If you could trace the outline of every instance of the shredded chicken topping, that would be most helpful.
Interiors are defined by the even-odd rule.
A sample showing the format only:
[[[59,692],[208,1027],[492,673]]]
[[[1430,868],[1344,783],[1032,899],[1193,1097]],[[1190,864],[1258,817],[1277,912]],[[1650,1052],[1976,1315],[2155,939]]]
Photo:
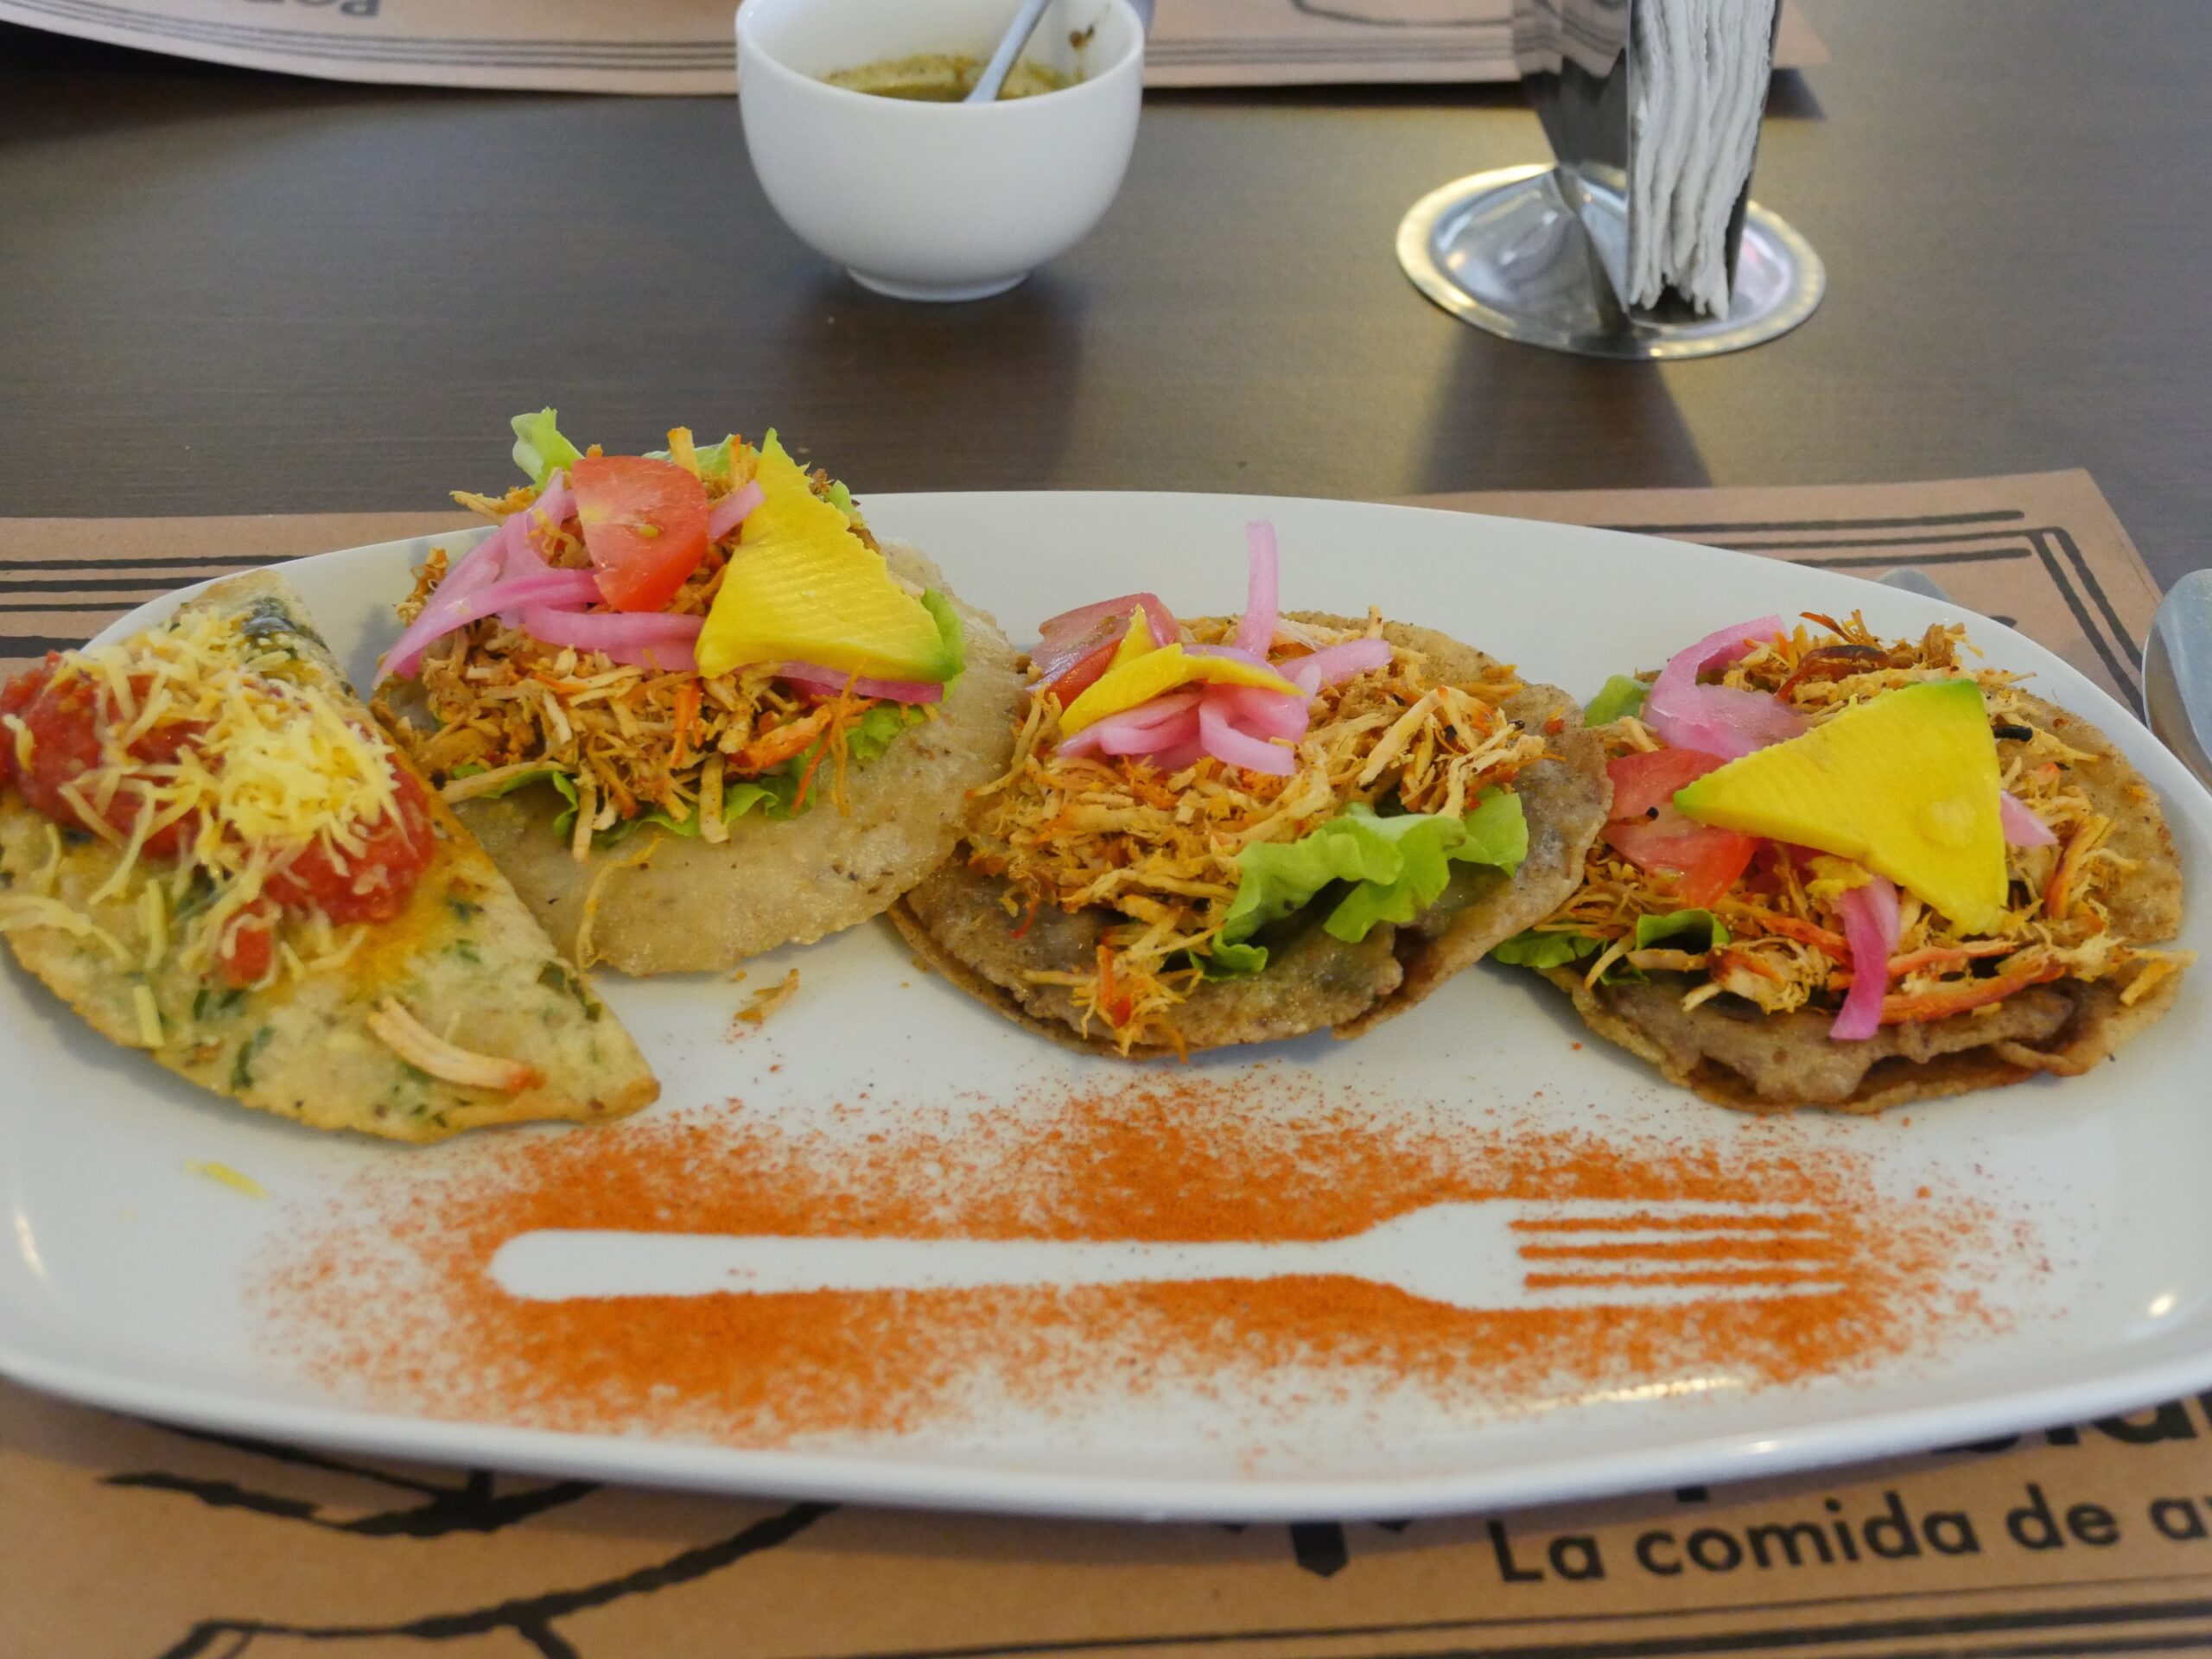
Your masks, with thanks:
[[[425,734],[382,699],[377,709],[449,804],[557,774],[577,798],[574,848],[581,861],[597,836],[656,814],[666,828],[717,842],[728,838],[727,821],[761,798],[730,793],[748,784],[766,788],[771,810],[797,812],[826,792],[842,811],[845,772],[857,733],[893,734],[907,717],[898,707],[850,695],[829,698],[777,679],[770,665],[748,666],[720,677],[617,664],[600,652],[549,645],[491,616],[435,642],[423,660],[418,679],[435,728]],[[706,616],[720,588],[730,555],[718,545],[662,610],[667,614]],[[495,522],[531,505],[538,493],[522,486],[497,499],[455,492],[455,500]],[[448,563],[442,549],[427,560],[398,614],[410,623],[445,577]],[[543,535],[539,543],[554,568],[588,569],[590,560],[578,537],[565,529]],[[751,481],[756,452],[734,442],[730,480],[707,479],[710,501]],[[818,468],[810,480],[826,499],[830,480]],[[873,550],[877,543],[856,517],[852,529]]]
[[[2068,745],[2025,701],[2015,674],[1962,665],[1963,627],[1936,626],[1918,640],[1880,641],[1855,612],[1846,622],[1809,614],[1819,627],[1760,645],[1715,677],[1717,683],[1779,695],[1815,724],[1878,694],[1918,682],[1970,677],[1980,685],[2000,743],[2004,786],[2057,837],[2055,846],[2008,847],[2009,909],[2002,926],[1984,935],[1961,931],[1908,893],[1900,893],[1903,932],[1889,963],[1884,1023],[1931,1020],[1995,1006],[2017,991],[2063,978],[2092,981],[2128,974],[2121,1000],[2131,1004],[2194,958],[2192,953],[2147,948],[2125,938],[2112,918],[2113,889],[2137,866],[2105,845],[2115,825],[2081,785],[2081,770],[2098,759]],[[1538,930],[1598,942],[1584,971],[1588,984],[1621,970],[1689,973],[1699,981],[1682,1000],[1686,1009],[1726,993],[1771,1013],[1840,1007],[1853,971],[1839,901],[1851,882],[1847,863],[1767,842],[1745,875],[1709,908],[1732,937],[1707,951],[1634,947],[1636,921],[1681,910],[1670,880],[1628,863],[1601,836],[1591,849],[1582,887],[1559,914]],[[1633,715],[1601,729],[1609,758],[1663,747]]]
[[[1433,683],[1420,652],[1395,646],[1390,664],[1324,690],[1313,703],[1294,774],[1275,777],[1207,759],[1166,776],[1139,757],[1061,757],[1058,699],[1033,686],[1009,772],[979,791],[968,840],[972,868],[1010,879],[1009,912],[1033,919],[1040,906],[1103,907],[1125,918],[1108,931],[1094,966],[1085,972],[1032,971],[1033,982],[1066,985],[1087,1015],[1103,1020],[1125,1049],[1154,1033],[1173,1039],[1162,1017],[1189,994],[1238,887],[1237,855],[1255,843],[1295,841],[1356,803],[1395,803],[1408,811],[1460,813],[1471,809],[1483,789],[1505,784],[1546,753],[1547,736],[1508,719],[1497,706],[1521,687],[1507,669],[1496,678],[1452,684]],[[1282,623],[1268,655],[1278,665],[1322,646],[1382,633],[1379,613],[1355,632]],[[1210,619],[1188,626],[1194,643],[1219,644],[1234,637],[1235,620]]]

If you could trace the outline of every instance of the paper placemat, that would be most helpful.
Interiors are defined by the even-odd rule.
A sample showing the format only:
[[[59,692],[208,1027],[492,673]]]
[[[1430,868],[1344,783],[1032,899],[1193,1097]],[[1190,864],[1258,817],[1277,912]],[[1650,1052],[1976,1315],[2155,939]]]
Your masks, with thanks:
[[[99,41],[238,66],[341,80],[638,94],[725,94],[734,90],[733,0],[626,0],[620,7],[583,0],[0,0],[0,19]],[[1147,84],[1176,86],[1511,80],[1517,78],[1510,46],[1510,0],[1160,0],[1147,52]],[[1800,11],[1785,0],[1775,61],[1783,68],[1825,62],[1827,51]]]
[[[1387,1525],[1152,1528],[955,1516],[702,1497],[362,1459],[164,1428],[0,1387],[0,1652],[11,1659],[1366,1659],[1367,1655],[1605,1659],[1645,1654],[2042,1656],[2212,1649],[2212,1395],[2120,1418],[1828,1475],[1653,1495],[1541,1512]],[[2137,649],[2158,589],[2094,484],[2078,473],[1872,486],[1448,496],[1430,504],[1640,530],[1875,575],[1901,562],[1926,567],[1967,607],[2006,618],[2131,701]],[[0,520],[0,656],[72,644],[123,608],[181,582],[299,554],[455,526],[449,512],[147,520]]]
[[[1924,567],[1963,607],[2019,627],[2135,708],[2141,649],[2160,591],[2109,505],[2086,472],[2071,472],[1919,483],[1727,489],[1452,494],[1417,498],[1423,505],[1611,527],[1709,543],[1875,577],[1901,563]],[[304,554],[461,527],[474,521],[452,512],[145,519],[0,519],[0,667],[77,644],[129,607],[188,582]]]

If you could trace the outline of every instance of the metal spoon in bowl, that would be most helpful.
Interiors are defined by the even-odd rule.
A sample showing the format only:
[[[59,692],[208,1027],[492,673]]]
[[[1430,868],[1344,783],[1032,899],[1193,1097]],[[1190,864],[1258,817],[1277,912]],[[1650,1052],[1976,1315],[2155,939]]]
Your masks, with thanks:
[[[2207,786],[2212,786],[2212,570],[2197,570],[2182,577],[2162,600],[2145,647],[2143,700],[2145,719],[2152,730]]]
[[[997,100],[1007,78],[1031,35],[1034,32],[1051,0],[1025,0],[1001,40],[974,88],[961,100],[968,105],[988,104]]]

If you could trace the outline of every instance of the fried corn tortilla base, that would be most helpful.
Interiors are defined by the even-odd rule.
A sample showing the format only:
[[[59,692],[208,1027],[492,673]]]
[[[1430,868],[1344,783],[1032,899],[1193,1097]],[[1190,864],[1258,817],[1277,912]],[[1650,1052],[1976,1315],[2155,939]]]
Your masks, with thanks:
[[[2131,1007],[2120,1002],[2120,985],[2064,980],[2008,998],[2001,1010],[2037,995],[2064,1000],[2048,1034],[1998,1036],[1987,1014],[1963,1014],[1920,1027],[1925,1048],[1939,1048],[1987,1031],[1992,1039],[1921,1057],[1884,1052],[1897,1027],[1886,1028],[1882,1048],[1859,1050],[1872,1062],[1847,1090],[1834,1089],[1835,1063],[1854,1046],[1834,1044],[1825,1035],[1828,1020],[1817,1015],[1785,1016],[1771,1022],[1772,1053],[1761,1058],[1770,1084],[1765,1091],[1707,1052],[1742,1035],[1744,1022],[1708,1005],[1660,1020],[1638,1020],[1617,987],[1586,988],[1573,969],[1561,967],[1545,975],[1570,995],[1590,1029],[1656,1067],[1670,1081],[1718,1104],[1757,1113],[1816,1106],[1858,1114],[2024,1081],[2038,1075],[2077,1076],[2108,1058],[2166,1014],[2178,994],[2182,975],[2171,973]],[[2089,722],[2039,698],[2023,699],[2033,721],[2096,760],[2076,766],[2076,778],[2099,812],[2113,817],[2115,828],[2106,847],[2133,864],[2107,892],[2114,927],[2134,943],[2153,944],[2176,937],[2182,919],[2183,880],[2170,829],[2147,783],[2105,735]]]
[[[6,936],[22,965],[106,1038],[130,1048],[143,1047],[132,986],[145,982],[156,995],[167,1039],[149,1055],[170,1071],[248,1106],[327,1130],[353,1129],[389,1140],[430,1143],[477,1125],[536,1120],[607,1121],[637,1110],[657,1098],[659,1086],[632,1039],[555,949],[491,861],[426,785],[437,847],[401,917],[373,927],[345,964],[194,1008],[205,983],[173,965],[136,978],[95,941],[48,927],[15,929]],[[472,1052],[520,1061],[537,1068],[539,1082],[516,1093],[464,1086],[426,1076],[385,1046],[365,1025],[366,1014],[392,995],[422,1022]],[[87,903],[122,856],[106,841],[85,836],[66,848],[54,871],[54,895],[103,926],[137,962],[147,944],[134,886],[125,897]],[[259,572],[217,584],[189,608],[283,616],[304,659],[366,721],[289,582]],[[12,790],[0,792],[0,871],[16,892],[48,868],[54,843],[50,823]]]
[[[1013,920],[1000,900],[1005,885],[954,860],[890,909],[890,918],[924,963],[1009,1020],[1069,1048],[1117,1058],[1143,1058],[1302,1035],[1329,1027],[1341,1039],[1357,1036],[1410,1007],[1500,942],[1548,916],[1571,894],[1611,804],[1601,745],[1580,723],[1578,706],[1557,688],[1528,683],[1503,705],[1509,716],[1539,730],[1556,715],[1567,722],[1554,744],[1561,757],[1524,770],[1516,782],[1529,828],[1529,855],[1510,879],[1455,866],[1457,908],[1433,912],[1407,927],[1378,925],[1360,944],[1344,944],[1313,927],[1275,951],[1266,971],[1250,979],[1202,982],[1171,1014],[1183,1045],[1135,1045],[1126,1053],[1085,1020],[1067,988],[1029,982],[1027,970],[1065,966],[1104,923],[1103,912],[1043,912],[1021,941],[1011,939]],[[1500,669],[1495,659],[1436,631],[1389,622],[1383,637],[1424,655],[1432,682],[1469,682]],[[1360,629],[1361,620],[1304,612],[1292,620],[1329,628]]]
[[[721,969],[784,944],[810,943],[874,917],[951,855],[968,791],[999,775],[1009,762],[1022,683],[1014,653],[990,617],[949,594],[964,625],[966,670],[933,719],[912,726],[874,761],[849,769],[845,788],[850,810],[841,815],[825,798],[793,818],[772,821],[753,813],[734,821],[723,843],[642,830],[577,861],[554,823],[565,804],[550,787],[531,787],[501,798],[464,800],[454,807],[553,938],[582,956],[576,944],[597,883],[588,942],[592,961],[634,976]],[[936,567],[912,547],[883,544],[892,572],[913,586],[946,591]]]

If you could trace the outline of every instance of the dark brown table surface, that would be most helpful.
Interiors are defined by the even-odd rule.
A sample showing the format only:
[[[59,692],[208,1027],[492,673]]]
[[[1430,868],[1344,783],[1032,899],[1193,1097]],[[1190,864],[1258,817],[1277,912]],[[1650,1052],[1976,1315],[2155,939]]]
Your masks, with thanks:
[[[964,308],[918,308],[868,296],[804,249],[772,215],[745,159],[733,99],[626,100],[344,86],[232,72],[0,29],[0,515],[113,515],[435,506],[449,487],[504,479],[506,416],[550,401],[578,435],[639,446],[677,419],[711,431],[777,424],[863,491],[1023,486],[1223,489],[1376,498],[1446,490],[1872,480],[2087,466],[2164,581],[2212,557],[2212,14],[2197,0],[1807,0],[1834,61],[1777,81],[1755,193],[1806,232],[1828,262],[1829,300],[1799,333],[1740,356],[1664,368],[1584,362],[1495,340],[1450,320],[1409,288],[1390,251],[1395,222],[1414,198],[1452,176],[1546,155],[1536,123],[1503,87],[1154,95],[1123,194],[1090,241],[1006,297]]]

